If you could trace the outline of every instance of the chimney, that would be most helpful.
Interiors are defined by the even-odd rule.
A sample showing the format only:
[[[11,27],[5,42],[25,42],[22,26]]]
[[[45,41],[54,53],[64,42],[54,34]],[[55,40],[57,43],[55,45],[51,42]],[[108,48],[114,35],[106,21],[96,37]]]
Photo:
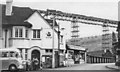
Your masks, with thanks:
[[[12,4],[13,0],[6,0],[6,16],[11,16],[12,14]]]

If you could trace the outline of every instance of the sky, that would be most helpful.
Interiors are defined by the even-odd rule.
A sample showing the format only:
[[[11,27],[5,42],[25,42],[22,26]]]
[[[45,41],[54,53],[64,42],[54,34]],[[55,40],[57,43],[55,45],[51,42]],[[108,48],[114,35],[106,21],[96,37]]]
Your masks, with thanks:
[[[75,1],[71,0],[13,0],[13,5],[18,6],[25,7],[29,7],[34,9],[43,10],[50,9],[59,10],[65,12],[77,14],[83,15],[96,17],[101,18],[113,20],[118,20],[118,0],[73,0]],[[84,37],[98,35],[102,34],[102,27],[98,26],[89,25],[81,24],[80,27],[80,37]],[[61,26],[61,28],[64,27],[65,29],[66,35],[67,35],[69,39],[71,34],[71,32],[70,34],[71,28],[71,24],[70,22],[66,22],[58,21]],[[116,29],[110,28],[111,31],[116,31]],[[1,3],[5,3],[5,0],[2,0]]]

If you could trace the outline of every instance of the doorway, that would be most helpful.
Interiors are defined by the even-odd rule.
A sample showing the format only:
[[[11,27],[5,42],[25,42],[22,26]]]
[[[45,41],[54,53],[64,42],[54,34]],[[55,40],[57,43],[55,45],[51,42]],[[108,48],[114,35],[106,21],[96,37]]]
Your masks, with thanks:
[[[34,60],[32,59],[36,57],[39,61],[40,64],[40,51],[38,50],[33,50],[31,56],[31,60]]]

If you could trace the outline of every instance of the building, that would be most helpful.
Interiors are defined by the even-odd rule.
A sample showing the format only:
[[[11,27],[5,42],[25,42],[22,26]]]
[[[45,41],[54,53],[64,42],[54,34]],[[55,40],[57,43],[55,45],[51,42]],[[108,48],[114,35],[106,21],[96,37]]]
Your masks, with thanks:
[[[118,37],[117,50],[117,55],[118,59],[116,59],[118,60],[116,61],[120,61],[120,26],[120,22],[119,20],[117,29],[118,33]],[[119,64],[120,66],[120,62],[119,62]]]
[[[68,59],[67,59],[69,63],[70,59],[73,63],[73,64],[77,64],[86,63],[87,61],[87,56],[86,58],[87,54],[87,49],[83,47],[72,45],[71,45],[67,43],[66,46],[66,55]]]
[[[113,55],[110,51],[111,50],[107,50],[106,52],[103,50],[99,50],[97,51],[92,51],[87,53],[87,63],[114,63],[115,61],[115,59]]]
[[[52,54],[53,48],[54,47],[55,53],[56,55],[58,51],[58,33],[57,28],[54,29],[54,31],[52,30],[53,26],[52,27],[53,21],[53,20],[43,18],[40,13],[36,10],[31,9],[27,7],[18,7],[12,6],[12,2],[13,1],[9,2],[5,5],[2,5],[2,36],[0,40],[1,42],[2,40],[2,46],[0,48],[7,48],[14,47],[18,48],[21,52],[23,57],[23,59],[28,60],[26,59],[31,59],[31,60],[36,56],[39,60],[40,61],[45,62],[43,63],[47,62],[48,57],[50,59],[52,58]],[[60,35],[60,54],[61,56],[64,55],[65,49],[65,44],[64,35]],[[56,21],[54,27],[57,27],[57,23]],[[53,45],[53,36],[54,38],[54,46]]]

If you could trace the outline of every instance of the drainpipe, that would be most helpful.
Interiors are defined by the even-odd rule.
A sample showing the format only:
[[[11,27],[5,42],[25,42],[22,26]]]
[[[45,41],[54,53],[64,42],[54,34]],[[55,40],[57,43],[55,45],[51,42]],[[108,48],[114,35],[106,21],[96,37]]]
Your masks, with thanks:
[[[5,49],[7,46],[7,31],[9,30],[5,29]]]
[[[60,28],[58,24],[58,67],[60,67]]]

